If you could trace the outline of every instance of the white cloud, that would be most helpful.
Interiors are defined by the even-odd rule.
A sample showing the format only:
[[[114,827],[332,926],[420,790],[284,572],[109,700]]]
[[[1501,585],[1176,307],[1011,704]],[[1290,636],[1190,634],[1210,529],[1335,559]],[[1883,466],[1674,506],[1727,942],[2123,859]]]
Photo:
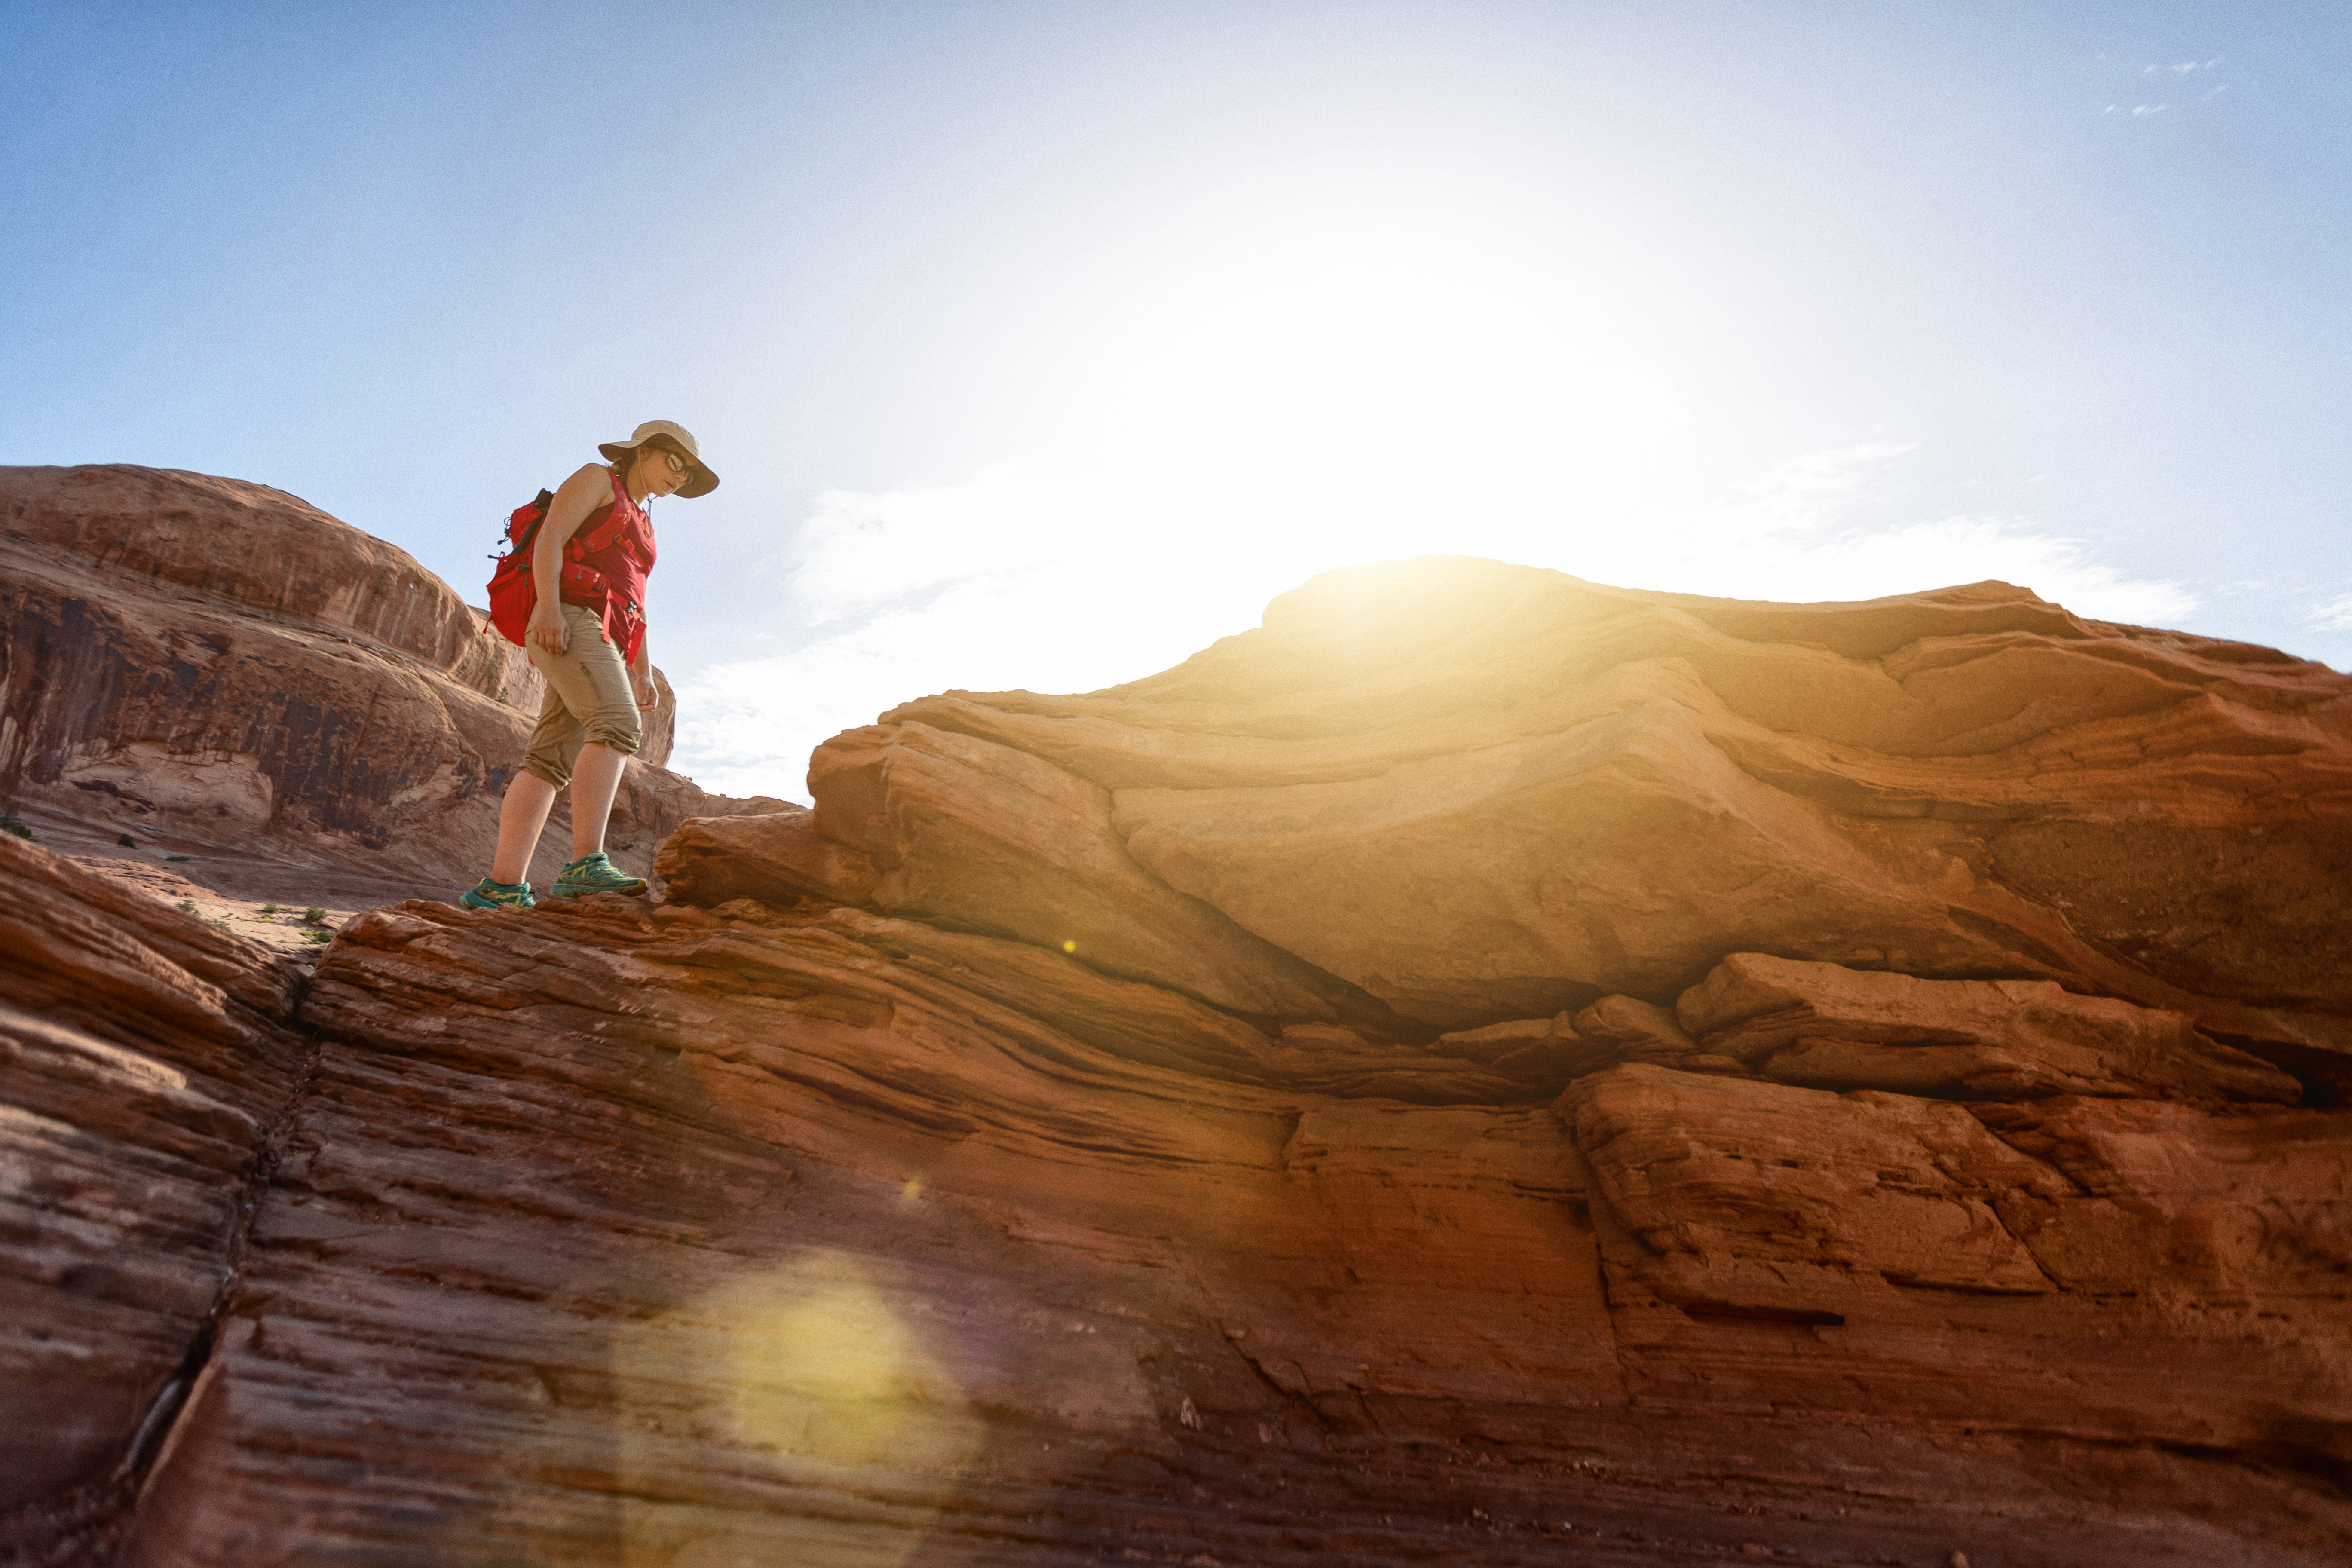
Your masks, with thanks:
[[[1384,500],[1370,488],[1313,494],[1297,483],[1192,489],[1170,474],[1147,483],[1003,465],[963,484],[877,494],[827,493],[785,559],[785,622],[810,633],[801,646],[772,657],[707,667],[682,679],[677,765],[712,789],[804,798],[803,774],[813,746],[908,699],[948,689],[1087,691],[1171,666],[1217,637],[1255,626],[1266,599],[1331,566],[1423,553],[1482,553],[1625,585],[1751,598],[1801,600],[1861,598],[1995,577],[2024,584],[2091,617],[2144,622],[2178,621],[2198,604],[2179,584],[2130,579],[2087,547],[2022,517],[1889,518],[1894,472],[1911,447],[1878,441],[1797,454],[1715,507],[1643,508],[1623,496],[1596,517],[1593,499],[1557,490],[1529,498],[1475,473]]]
[[[1067,500],[1018,463],[1005,463],[963,483],[871,494],[841,490],[823,492],[786,551],[761,567],[784,572],[789,593],[809,625],[824,626],[876,613],[886,606],[967,578],[1003,572],[1054,558],[1069,521]]]
[[[2080,542],[2047,533],[2029,519],[1964,515],[1880,531],[1845,533],[1822,541],[1821,553],[1832,558],[1820,568],[1825,589],[1843,585],[1847,591],[1824,593],[1822,597],[1867,597],[1900,590],[1890,585],[1902,581],[1922,588],[1996,578],[2027,587],[2089,618],[2139,624],[2175,624],[2196,612],[2199,598],[2178,582],[2135,579],[2099,559]]]
[[[2131,112],[2134,117],[2151,116],[2165,113],[2167,106],[2161,105],[2139,105],[2133,108]]]
[[[2305,624],[2325,630],[2352,630],[2352,593],[2347,593],[2309,610],[2305,617]]]
[[[1027,685],[1088,689],[1136,673],[1116,656],[1089,658],[1085,635],[1053,606],[1057,595],[1045,584],[1011,574],[955,584],[919,607],[891,609],[784,655],[707,667],[682,683],[677,765],[707,787],[730,794],[770,794],[806,800],[803,777],[808,752],[820,742],[917,696],[951,688],[994,689]]]
[[[1631,536],[1597,564],[1615,568],[1615,574],[1574,565],[1578,574],[1632,585],[1740,597],[1801,601],[1857,599],[1990,579],[2017,583],[2092,618],[2140,622],[2175,620],[2194,613],[2199,600],[2178,583],[2134,579],[2101,560],[2088,546],[2025,517],[1962,514],[1906,521],[1886,515],[1893,465],[1914,448],[1907,444],[1871,443],[1821,450],[1784,461],[1757,479],[1744,500],[1710,513],[1680,530],[1676,547]]]

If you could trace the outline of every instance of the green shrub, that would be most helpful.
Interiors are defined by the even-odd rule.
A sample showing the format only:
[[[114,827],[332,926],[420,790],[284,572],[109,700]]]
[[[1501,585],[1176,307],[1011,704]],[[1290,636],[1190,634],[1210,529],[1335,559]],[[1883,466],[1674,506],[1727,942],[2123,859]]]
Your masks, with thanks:
[[[125,833],[119,836],[117,842],[121,847],[135,848],[139,847],[131,835]]]
[[[326,930],[313,930],[306,933],[308,942],[317,944],[328,944],[333,942],[336,933]]]
[[[172,855],[165,858],[168,862],[184,862],[190,859],[190,856],[183,855]]]
[[[193,900],[184,899],[178,901],[174,907],[183,912],[192,915],[198,914],[197,907]]]
[[[0,812],[0,830],[28,840],[34,837],[32,829],[20,819],[16,805],[12,805]]]
[[[267,902],[261,907],[260,913],[266,916],[275,915],[280,911],[280,907],[272,902]]]
[[[306,923],[316,924],[324,920],[327,912],[321,906],[310,906],[305,911],[303,919]]]

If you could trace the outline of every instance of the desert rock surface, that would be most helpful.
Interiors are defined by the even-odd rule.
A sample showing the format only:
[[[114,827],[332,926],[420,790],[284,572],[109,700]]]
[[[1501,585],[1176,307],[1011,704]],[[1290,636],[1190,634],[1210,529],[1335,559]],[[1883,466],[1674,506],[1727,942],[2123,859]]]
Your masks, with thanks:
[[[1273,602],[1264,624],[1150,679],[1084,697],[951,693],[908,704],[821,747],[811,763],[817,829],[880,868],[879,901],[1037,940],[1112,945],[1108,963],[1197,993],[1253,942],[1303,960],[1408,1020],[1450,1027],[1581,1006],[1608,993],[1669,1001],[1729,952],[1750,950],[1937,977],[2042,978],[2187,1013],[2215,1031],[2297,1047],[2327,1072],[2352,1059],[2352,949],[2340,894],[2352,880],[2352,680],[2270,648],[2084,621],[2023,590],[1995,583],[1854,605],[1780,605],[1618,590],[1535,569],[1442,557],[1329,574]],[[1132,937],[1087,924],[1130,866],[1220,918],[1213,935],[1184,926],[1183,952],[1128,952]],[[966,850],[970,834],[994,833],[1056,863],[1045,912],[998,897],[992,857]],[[1084,859],[1073,846],[1099,831],[1126,853]]]
[[[2343,953],[2352,680],[2265,649],[2090,622],[2000,584],[1849,605],[1765,605],[1633,593],[1486,562],[1424,561],[1328,575],[1176,670],[1088,697],[955,693],[911,703],[819,749],[814,807],[686,822],[661,850],[667,896],[489,916],[420,900],[352,918],[312,974],[155,900],[91,889],[37,846],[0,838],[7,1049],[7,1429],[60,1432],[42,1463],[14,1465],[4,1539],[25,1561],[140,1563],[1495,1563],[2305,1564],[2352,1553],[2352,1130]]]

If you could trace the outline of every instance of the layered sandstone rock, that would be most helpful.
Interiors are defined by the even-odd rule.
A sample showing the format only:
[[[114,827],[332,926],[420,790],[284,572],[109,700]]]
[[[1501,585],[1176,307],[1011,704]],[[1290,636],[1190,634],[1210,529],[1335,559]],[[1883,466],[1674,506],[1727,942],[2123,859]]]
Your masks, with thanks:
[[[810,771],[819,832],[902,874],[877,895],[887,907],[984,922],[999,905],[995,866],[1035,860],[1055,866],[997,925],[1030,942],[1075,934],[1129,864],[1150,879],[1152,909],[1190,899],[1186,940],[1106,963],[1202,995],[1247,937],[1298,958],[1409,1019],[1451,1029],[1580,1007],[1608,993],[1667,1003],[1729,952],[1750,951],[1938,977],[2041,979],[2183,1013],[2205,1029],[2342,1077],[2352,1057],[2352,951],[2340,893],[2352,880],[2352,679],[2263,647],[2090,622],[2000,583],[1852,605],[1769,605],[1619,590],[1496,562],[1431,559],[1330,574],[1273,603],[1264,623],[1157,677],[1086,697],[952,693],[908,704],[820,748]],[[1053,814],[1004,810],[996,780],[1013,778]],[[985,857],[955,847],[974,832],[1003,840]],[[1064,868],[1079,841],[1100,873]]]
[[[110,466],[0,470],[0,800],[47,806],[73,820],[166,840],[176,849],[257,855],[371,870],[403,882],[475,879],[494,844],[498,797],[520,759],[541,693],[537,672],[451,591],[404,552],[283,493],[260,486],[176,471]],[[646,858],[682,818],[737,809],[665,770],[675,706],[659,675],[644,764],[630,768],[614,816],[614,847]],[[562,858],[560,820],[537,868],[545,882]]]
[[[298,1539],[310,1557],[425,1563],[728,1561],[975,1563],[1703,1561],[1756,1547],[1827,1562],[2316,1563],[2352,1537],[2352,1510],[2293,1467],[2339,1464],[2346,1304],[2307,1247],[2344,1236],[2334,1117],[2296,1110],[2239,1134],[2191,1107],[2045,1100],[2001,1122],[1959,1104],[1612,1064],[1584,1071],[1556,1109],[1506,1089],[1487,1102],[1423,1103],[1287,1071],[1282,1047],[1192,1001],[1013,942],[849,911],[645,908],[603,900],[515,918],[418,904],[375,911],[346,930],[301,1011],[320,1048],[201,1381],[143,1489],[122,1562],[241,1563]],[[2108,1152],[2124,1124],[2082,1117],[2093,1102],[2189,1119],[2131,1127],[2235,1167],[2229,1201],[2269,1204],[2274,1243],[2177,1279],[2162,1270],[2205,1226],[2159,1148]],[[2075,1258],[2132,1259],[2128,1292]]]
[[[2071,994],[2047,981],[1947,982],[1735,953],[1676,1004],[1677,1019],[1712,1052],[1758,1065],[1771,1078],[1823,1087],[1872,1088],[1962,1099],[2027,1099],[2063,1093],[2137,1096],[2210,1102],[2295,1103],[2305,1086],[2278,1068],[2212,1040],[2182,1014]]]
[[[292,1100],[310,1047],[289,1026],[298,973],[258,946],[79,868],[12,836],[0,841],[0,1517],[20,1515],[15,1546],[43,1540],[42,1504],[68,1533],[81,1510],[104,1521],[160,1443],[187,1384],[202,1368],[274,1123]]]
[[[1817,1563],[2320,1565],[2352,1552],[2352,1169],[2336,861],[2347,804],[2347,680],[2266,651],[2088,623],[1997,584],[1863,605],[1773,606],[1627,594],[1488,563],[1428,563],[1318,580],[1247,633],[1153,680],[1085,698],[929,698],[819,751],[814,806],[687,824],[661,852],[671,902],[598,899],[517,916],[403,904],[351,921],[298,1004],[248,976],[187,1013],[199,1051],[145,1012],[104,1015],[116,1083],[183,1074],[188,1096],[84,1093],[79,1056],[24,1057],[42,1086],[17,1168],[47,1173],[6,1238],[34,1321],[76,1328],[110,1275],[53,1264],[97,1171],[48,1150],[142,1151],[236,1135],[156,1197],[165,1225],[100,1234],[122,1261],[177,1280],[73,1373],[116,1401],[0,1531],[48,1561],[452,1563],[1686,1563],[1766,1557]],[[0,862],[9,902],[88,946],[128,919],[143,951],[201,978],[183,927],[89,905],[27,848]],[[257,1068],[246,1121],[226,1116],[220,1051],[279,1063],[288,1019],[315,1058],[299,1082]],[[44,997],[87,986],[82,948],[1,932]],[[256,1192],[215,1253],[184,1219],[239,1178]],[[228,1274],[195,1320],[190,1268]],[[222,976],[259,960],[203,950]]]
[[[1173,888],[1130,856],[1112,821],[1109,792],[1020,750],[916,722],[875,734],[856,731],[820,748],[811,763],[818,833],[861,851],[881,874],[873,896],[879,904],[1073,952],[1108,972],[1163,984],[1234,1012],[1334,1019],[1333,991],[1287,953],[1250,935],[1213,907]]]
[[[657,872],[677,900],[712,908],[747,896],[769,900],[812,899],[858,907],[871,902],[878,876],[871,862],[861,854],[817,833],[810,809],[785,802],[772,811],[687,821],[660,847]]]

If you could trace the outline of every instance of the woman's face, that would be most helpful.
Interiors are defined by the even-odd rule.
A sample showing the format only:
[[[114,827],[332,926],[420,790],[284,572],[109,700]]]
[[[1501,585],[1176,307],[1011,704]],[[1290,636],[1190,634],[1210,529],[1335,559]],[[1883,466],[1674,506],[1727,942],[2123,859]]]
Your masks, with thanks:
[[[636,465],[637,474],[648,496],[666,496],[673,494],[688,481],[693,471],[690,462],[680,453],[659,441],[648,443]]]

